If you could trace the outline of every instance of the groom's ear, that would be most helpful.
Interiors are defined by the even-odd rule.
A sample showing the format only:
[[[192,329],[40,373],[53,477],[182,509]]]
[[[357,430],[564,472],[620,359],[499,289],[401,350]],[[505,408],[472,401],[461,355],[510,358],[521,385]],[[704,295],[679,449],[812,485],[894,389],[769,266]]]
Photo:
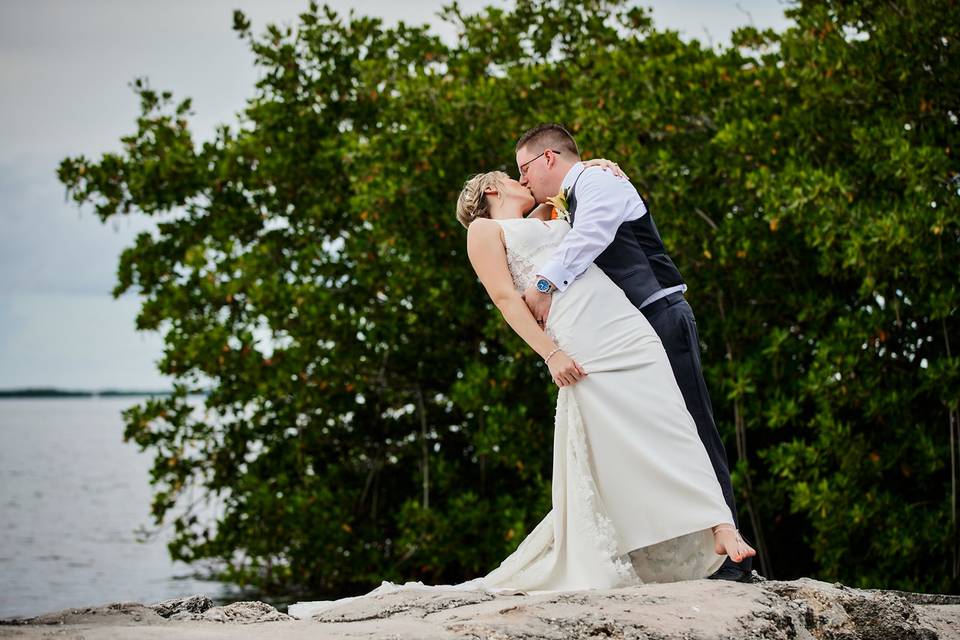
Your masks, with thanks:
[[[557,155],[552,149],[548,149],[544,151],[545,159],[546,163],[549,169],[556,165],[557,159]]]

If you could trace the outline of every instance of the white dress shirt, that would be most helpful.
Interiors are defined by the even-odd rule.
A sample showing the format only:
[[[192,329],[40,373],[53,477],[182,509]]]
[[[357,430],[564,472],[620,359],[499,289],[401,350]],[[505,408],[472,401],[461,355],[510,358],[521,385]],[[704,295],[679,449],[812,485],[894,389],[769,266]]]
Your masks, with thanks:
[[[562,181],[561,191],[576,184],[575,194],[577,205],[574,225],[553,254],[553,258],[538,270],[537,275],[550,281],[560,291],[564,291],[611,243],[622,223],[640,218],[647,210],[635,187],[627,179],[596,167],[586,168],[580,161],[572,166]],[[687,287],[682,284],[657,291],[641,303],[641,308],[676,291],[685,292]]]

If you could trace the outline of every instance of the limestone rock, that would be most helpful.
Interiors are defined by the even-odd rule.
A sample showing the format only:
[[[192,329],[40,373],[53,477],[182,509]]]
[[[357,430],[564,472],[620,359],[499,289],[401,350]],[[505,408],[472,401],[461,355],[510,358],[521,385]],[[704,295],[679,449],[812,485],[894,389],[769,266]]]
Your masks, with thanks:
[[[150,606],[151,608],[164,618],[183,619],[189,619],[195,614],[201,614],[214,606],[212,600],[204,595],[195,595],[190,597],[167,600]]]
[[[805,578],[793,581],[765,581],[755,584],[708,580],[646,585],[617,590],[572,592],[555,594],[492,596],[482,592],[402,591],[357,598],[318,613],[312,618],[330,638],[348,630],[347,623],[380,620],[380,630],[420,628],[421,637],[484,638],[507,640],[535,638],[580,639],[613,638],[654,640],[671,638],[701,639],[876,640],[898,639],[913,640],[960,639],[960,597],[936,596],[890,591],[855,589]],[[942,603],[938,611],[930,611],[927,602]]]
[[[121,625],[130,623],[143,624],[162,622],[163,618],[149,607],[140,603],[120,602],[100,606],[63,609],[58,611],[33,617],[4,620],[0,620],[0,624],[17,626],[26,625],[46,626],[55,625],[68,625],[92,623]]]
[[[262,602],[254,601],[238,602],[223,606],[214,606],[213,602],[205,595],[195,595],[190,597],[165,601],[151,606],[160,616],[172,620],[202,620],[226,623],[238,623],[245,624],[289,620],[293,618]]]
[[[790,581],[769,581],[747,584],[713,580],[700,580],[608,590],[595,590],[532,595],[503,593],[495,595],[473,591],[411,590],[356,597],[322,611],[310,619],[295,619],[262,602],[240,602],[218,607],[201,595],[147,606],[135,603],[120,603],[98,607],[71,609],[23,620],[0,621],[0,639],[38,640],[52,635],[89,640],[147,637],[157,640],[304,640],[318,638],[333,640],[371,640],[385,638],[400,640],[601,640],[960,640],[960,596],[852,588],[804,578]]]
[[[211,608],[192,618],[227,623],[237,623],[246,624],[272,622],[292,620],[290,616],[280,612],[272,606],[258,601],[235,602],[225,606]]]

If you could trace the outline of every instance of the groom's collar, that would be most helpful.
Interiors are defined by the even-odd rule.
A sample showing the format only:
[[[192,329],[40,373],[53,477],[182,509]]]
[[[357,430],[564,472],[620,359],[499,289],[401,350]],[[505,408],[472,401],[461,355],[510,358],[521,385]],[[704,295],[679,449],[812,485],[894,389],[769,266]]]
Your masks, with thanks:
[[[585,169],[584,163],[577,161],[568,171],[561,184],[561,192],[566,192],[566,190],[573,186],[579,176]]]

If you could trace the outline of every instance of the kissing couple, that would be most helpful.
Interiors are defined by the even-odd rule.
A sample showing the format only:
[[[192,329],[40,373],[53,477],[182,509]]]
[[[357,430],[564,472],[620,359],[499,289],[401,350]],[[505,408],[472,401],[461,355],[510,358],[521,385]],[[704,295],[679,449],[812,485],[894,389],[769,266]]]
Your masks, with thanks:
[[[457,202],[456,218],[467,228],[467,253],[478,278],[510,327],[543,359],[559,389],[555,414],[551,509],[503,563],[485,576],[454,585],[395,584],[385,581],[371,595],[406,589],[534,592],[616,588],[647,583],[713,578],[749,582],[759,579],[751,569],[752,549],[739,534],[728,464],[701,369],[696,322],[684,295],[687,287],[665,249],[647,204],[615,164],[602,160],[582,162],[574,137],[560,124],[544,124],[525,132],[515,146],[519,181],[497,171],[477,175],[466,182]],[[290,615],[305,618],[352,598],[291,604]]]

